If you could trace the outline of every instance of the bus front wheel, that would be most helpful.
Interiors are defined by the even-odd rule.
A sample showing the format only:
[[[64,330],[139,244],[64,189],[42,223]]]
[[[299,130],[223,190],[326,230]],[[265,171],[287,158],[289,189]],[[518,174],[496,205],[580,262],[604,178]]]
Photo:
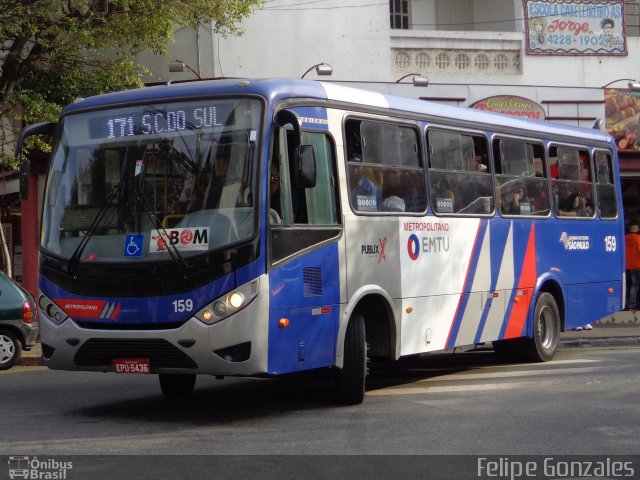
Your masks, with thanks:
[[[524,352],[528,360],[536,362],[543,362],[551,360],[554,356],[558,347],[560,335],[560,314],[557,304],[553,295],[547,292],[542,292],[539,296],[536,303],[533,328],[533,337],[527,339],[526,348]]]
[[[162,392],[166,397],[175,398],[189,396],[194,390],[196,379],[196,375],[194,374],[181,375],[177,374],[159,374],[159,381]]]
[[[335,396],[338,403],[353,405],[362,403],[365,392],[365,380],[367,372],[367,347],[366,342],[364,318],[362,314],[356,313],[351,318],[347,327],[344,342],[344,347],[343,368],[335,371]]]

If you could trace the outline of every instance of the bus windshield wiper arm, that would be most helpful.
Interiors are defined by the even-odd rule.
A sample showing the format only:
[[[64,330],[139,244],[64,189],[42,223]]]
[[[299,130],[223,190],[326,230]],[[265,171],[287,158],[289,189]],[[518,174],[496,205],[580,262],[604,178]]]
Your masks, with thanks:
[[[141,203],[145,214],[151,219],[157,231],[164,237],[167,250],[173,261],[182,269],[183,273],[186,273],[189,267],[183,256],[180,253],[177,247],[168,241],[168,234],[162,225],[161,221],[151,205],[150,205],[137,185],[136,185],[134,189],[136,196]]]
[[[119,194],[121,187],[121,183],[117,183],[113,188],[107,197],[104,204],[97,213],[83,237],[73,253],[69,261],[68,272],[73,275],[75,272],[79,263],[81,256],[89,241],[99,226],[108,210],[112,205],[114,199]]]

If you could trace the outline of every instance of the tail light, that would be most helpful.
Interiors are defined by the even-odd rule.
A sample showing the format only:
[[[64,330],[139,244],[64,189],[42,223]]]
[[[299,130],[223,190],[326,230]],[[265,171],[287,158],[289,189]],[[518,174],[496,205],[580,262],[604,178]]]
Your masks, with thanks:
[[[33,321],[34,313],[30,303],[28,301],[24,301],[22,305],[22,319],[24,323],[26,323],[31,324]]]

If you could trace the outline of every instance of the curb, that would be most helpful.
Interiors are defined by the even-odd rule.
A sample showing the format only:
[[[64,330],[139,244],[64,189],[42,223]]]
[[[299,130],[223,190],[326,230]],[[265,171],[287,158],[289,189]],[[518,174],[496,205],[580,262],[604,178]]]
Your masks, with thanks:
[[[19,362],[15,365],[24,366],[40,366],[44,365],[44,361],[43,363],[42,357],[32,356],[23,356]]]
[[[30,350],[28,351],[23,350],[21,360],[15,365],[24,366],[40,366],[44,365],[42,357],[41,345],[38,340],[38,342],[31,346]]]
[[[561,339],[559,346],[567,348],[584,347],[590,347],[621,346],[619,347],[640,345],[640,336],[628,336],[626,337],[605,337],[587,338]]]

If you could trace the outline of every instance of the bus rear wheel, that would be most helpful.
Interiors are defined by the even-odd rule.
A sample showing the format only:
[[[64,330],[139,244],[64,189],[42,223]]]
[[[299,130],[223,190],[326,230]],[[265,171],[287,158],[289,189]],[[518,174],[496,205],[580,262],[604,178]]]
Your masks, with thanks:
[[[182,375],[176,374],[159,374],[159,380],[162,393],[167,397],[173,398],[186,397],[190,395],[194,390],[196,379],[196,374],[190,374]]]
[[[356,313],[351,318],[347,327],[344,343],[344,347],[343,368],[335,371],[334,388],[336,401],[343,404],[353,405],[362,403],[365,393],[365,380],[367,372],[367,347],[366,342],[364,318],[362,314]]]
[[[527,338],[524,351],[527,360],[535,362],[543,362],[551,360],[554,356],[558,347],[560,335],[560,314],[557,304],[553,295],[547,292],[542,292],[537,299],[535,310],[533,328],[533,338]]]

